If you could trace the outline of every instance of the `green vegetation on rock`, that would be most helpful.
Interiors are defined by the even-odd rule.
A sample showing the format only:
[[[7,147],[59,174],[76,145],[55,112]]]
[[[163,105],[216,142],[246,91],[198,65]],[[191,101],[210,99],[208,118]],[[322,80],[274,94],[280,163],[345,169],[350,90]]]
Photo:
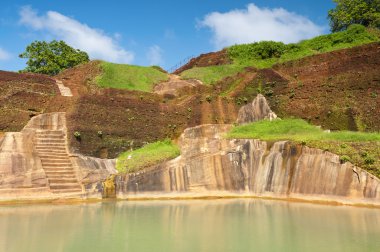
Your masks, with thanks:
[[[55,75],[65,69],[71,68],[75,66],[89,61],[89,57],[87,53],[73,48],[69,46],[63,41],[58,41],[54,40],[50,42],[40,41],[36,41],[27,46],[25,52],[21,53],[18,57],[28,59],[26,63],[27,67],[20,72],[28,72],[44,74]]]
[[[234,64],[203,67],[197,67],[185,71],[181,73],[182,78],[188,79],[192,78],[201,80],[206,84],[213,84],[226,77],[234,75],[241,71],[246,67],[255,67],[260,69],[272,67],[275,64],[300,59],[304,57],[336,50],[343,49],[380,41],[380,39],[377,32],[366,28],[360,25],[352,25],[345,31],[319,36],[312,39],[306,40],[293,44],[285,44],[281,42],[265,41],[248,44],[235,45],[227,48],[228,53]]]
[[[328,141],[349,141],[353,142],[362,141],[380,141],[380,133],[370,133],[346,131],[326,132],[320,128],[309,124],[305,121],[301,119],[285,119],[283,120],[277,120],[271,121],[265,120],[245,125],[234,127],[228,135],[229,138],[254,138],[271,141],[272,140],[283,140],[306,141],[320,140],[321,141],[327,140]]]
[[[168,75],[155,67],[146,67],[131,65],[121,64],[117,64],[106,62],[101,63],[102,74],[96,78],[96,83],[101,87],[108,88],[112,88],[134,90],[149,92],[153,91],[153,86],[161,81],[165,81],[169,79]]]
[[[328,151],[344,157],[345,161],[349,161],[356,165],[365,169],[376,176],[380,178],[380,133],[371,133],[344,131],[338,131],[329,133],[324,131],[320,128],[309,124],[305,121],[300,119],[285,119],[271,121],[265,120],[245,125],[234,127],[227,135],[228,138],[250,139],[259,139],[267,141],[274,141],[287,140]]]
[[[135,172],[142,169],[176,157],[180,155],[180,151],[178,146],[174,144],[171,140],[168,139],[166,140],[148,144],[139,149],[134,150],[125,152],[120,155],[119,156],[116,163],[116,168],[119,172],[124,173],[128,173]]]

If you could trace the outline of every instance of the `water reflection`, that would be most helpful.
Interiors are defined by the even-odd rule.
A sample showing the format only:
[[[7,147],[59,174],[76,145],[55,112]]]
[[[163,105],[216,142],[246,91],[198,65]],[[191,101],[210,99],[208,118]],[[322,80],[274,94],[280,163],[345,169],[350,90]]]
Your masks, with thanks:
[[[139,202],[118,202],[76,205],[55,205],[9,206],[0,207],[0,251],[166,251],[316,251],[380,251],[380,210],[363,208],[343,207],[256,200],[216,200],[212,201],[161,201]]]

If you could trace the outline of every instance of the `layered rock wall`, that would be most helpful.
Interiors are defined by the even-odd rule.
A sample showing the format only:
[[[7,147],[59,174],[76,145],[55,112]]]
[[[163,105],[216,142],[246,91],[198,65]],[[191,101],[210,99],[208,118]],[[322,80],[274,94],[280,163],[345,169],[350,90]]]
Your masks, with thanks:
[[[334,154],[320,150],[297,145],[284,141],[272,143],[256,140],[227,140],[223,136],[231,126],[227,125],[205,125],[187,129],[181,137],[180,142],[182,155],[176,159],[170,161],[140,172],[117,177],[116,182],[117,197],[124,198],[147,195],[168,194],[190,194],[195,196],[220,195],[223,191],[227,196],[231,194],[238,195],[284,198],[296,198],[312,200],[330,200],[344,202],[371,204],[380,204],[380,180],[359,168],[349,163],[342,164],[338,156]]]

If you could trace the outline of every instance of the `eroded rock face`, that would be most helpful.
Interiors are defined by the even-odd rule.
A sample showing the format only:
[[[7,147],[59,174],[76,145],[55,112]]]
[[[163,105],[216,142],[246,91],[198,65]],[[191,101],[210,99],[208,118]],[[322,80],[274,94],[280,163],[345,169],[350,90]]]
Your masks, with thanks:
[[[244,124],[254,122],[261,120],[266,119],[272,120],[277,118],[277,116],[270,108],[264,96],[260,94],[258,94],[251,104],[248,104],[240,108],[238,115],[237,123],[240,124]]]
[[[125,198],[148,194],[152,195],[170,193],[202,195],[211,195],[215,192],[236,193],[244,195],[310,199],[346,201],[359,203],[380,204],[380,180],[350,163],[341,164],[338,155],[304,146],[297,146],[285,141],[277,142],[273,144],[257,140],[227,140],[222,137],[231,126],[227,125],[204,125],[186,130],[181,137],[180,144],[182,155],[175,159],[135,174],[120,176],[116,178],[116,188],[118,197]]]

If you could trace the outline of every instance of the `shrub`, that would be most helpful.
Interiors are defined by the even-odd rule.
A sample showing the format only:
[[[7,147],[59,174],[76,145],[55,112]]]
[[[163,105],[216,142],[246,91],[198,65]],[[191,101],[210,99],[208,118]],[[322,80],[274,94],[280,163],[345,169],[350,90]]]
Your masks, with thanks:
[[[373,165],[375,163],[375,159],[373,158],[374,157],[368,156],[364,158],[364,163],[367,165]]]
[[[73,134],[76,139],[81,139],[81,133],[79,131],[75,131],[74,134]]]
[[[340,161],[343,165],[343,163],[350,162],[350,160],[351,160],[349,156],[345,155],[343,155],[340,157]]]
[[[230,56],[235,59],[239,59],[239,61],[244,62],[259,59],[279,58],[285,51],[287,47],[284,43],[280,42],[270,41],[261,41],[263,42],[258,42],[250,44],[245,44],[232,46],[228,48],[228,52]]]
[[[209,104],[212,100],[212,96],[208,95],[209,96],[205,96],[207,97],[205,98],[208,103],[209,101]]]

